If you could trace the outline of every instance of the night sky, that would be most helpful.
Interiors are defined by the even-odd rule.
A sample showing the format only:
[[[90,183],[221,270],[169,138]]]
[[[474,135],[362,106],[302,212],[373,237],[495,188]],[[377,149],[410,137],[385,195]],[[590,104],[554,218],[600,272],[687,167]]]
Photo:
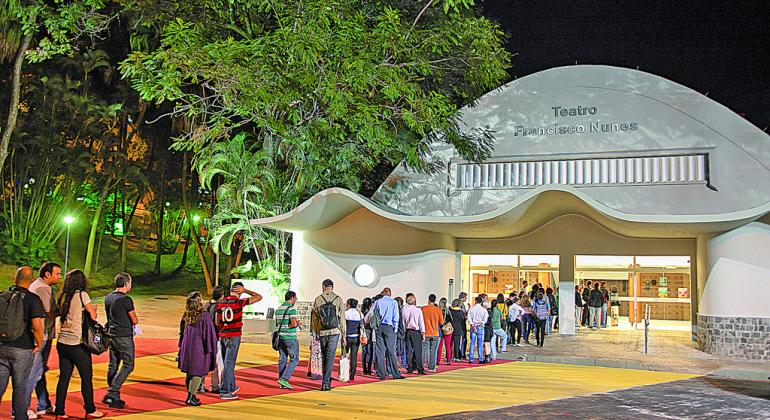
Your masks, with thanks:
[[[691,1],[687,0],[644,2],[620,1],[556,1],[482,0],[480,4],[487,17],[500,23],[509,36],[507,49],[516,55],[512,59],[511,78],[518,78],[549,68],[573,64],[603,64],[633,68],[661,76],[705,94],[736,112],[745,114],[746,118],[761,129],[770,126],[770,2],[712,1]]]

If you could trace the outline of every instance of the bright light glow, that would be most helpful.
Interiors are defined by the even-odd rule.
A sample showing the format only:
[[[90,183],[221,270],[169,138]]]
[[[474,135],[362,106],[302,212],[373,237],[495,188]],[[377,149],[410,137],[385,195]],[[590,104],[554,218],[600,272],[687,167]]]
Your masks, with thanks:
[[[377,275],[373,267],[367,264],[362,264],[354,269],[353,276],[355,281],[359,286],[366,287],[373,285],[377,279]]]
[[[72,224],[75,220],[74,217],[70,216],[65,216],[63,219],[64,223],[68,225]]]
[[[168,207],[172,204],[169,202],[165,202],[165,206]]]
[[[194,222],[197,222],[201,220],[199,219],[201,219],[199,215],[194,215],[192,218]]]

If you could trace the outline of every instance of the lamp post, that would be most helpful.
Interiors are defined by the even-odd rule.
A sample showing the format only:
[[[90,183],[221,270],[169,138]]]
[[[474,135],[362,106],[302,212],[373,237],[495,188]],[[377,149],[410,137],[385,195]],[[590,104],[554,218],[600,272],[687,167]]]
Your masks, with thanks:
[[[71,216],[64,216],[63,220],[67,227],[67,232],[65,250],[64,272],[66,276],[67,271],[68,261],[69,246],[70,240],[70,228],[75,219]]]

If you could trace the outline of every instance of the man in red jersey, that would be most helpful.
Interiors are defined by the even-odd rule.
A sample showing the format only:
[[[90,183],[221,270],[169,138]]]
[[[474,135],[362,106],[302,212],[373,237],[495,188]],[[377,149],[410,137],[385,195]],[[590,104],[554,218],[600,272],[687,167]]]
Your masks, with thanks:
[[[220,386],[220,399],[229,400],[237,399],[236,393],[240,389],[236,386],[234,372],[242,334],[242,313],[243,307],[262,300],[262,296],[255,292],[246,290],[241,282],[234,282],[231,287],[230,294],[218,302],[216,308],[216,321],[219,338],[220,351],[222,355],[223,363],[222,380]],[[246,298],[239,297],[244,293],[250,296]]]

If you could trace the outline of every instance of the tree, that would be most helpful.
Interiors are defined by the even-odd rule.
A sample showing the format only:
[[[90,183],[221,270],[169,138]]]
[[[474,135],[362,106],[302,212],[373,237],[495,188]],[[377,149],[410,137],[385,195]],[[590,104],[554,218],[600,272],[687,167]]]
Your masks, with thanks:
[[[282,212],[324,187],[343,186],[356,190],[363,175],[385,161],[425,171],[441,169],[428,153],[433,142],[451,143],[463,157],[476,161],[488,156],[493,139],[490,131],[466,131],[457,120],[457,109],[505,80],[510,60],[502,45],[503,35],[497,26],[480,16],[470,0],[431,0],[423,2],[343,0],[300,0],[292,3],[276,0],[247,0],[228,4],[204,0],[192,12],[181,8],[172,13],[177,19],[165,25],[158,49],[133,52],[119,67],[144,100],[175,105],[169,116],[183,116],[191,122],[172,148],[194,152],[196,167],[205,186],[215,177],[222,178],[212,223],[212,241],[216,252],[230,253],[234,237],[246,233],[240,248],[249,248],[257,242],[271,245],[279,264],[284,261],[287,235],[249,228],[248,219]]]
[[[160,48],[152,52],[133,52],[120,68],[144,100],[177,103],[174,113],[193,118],[196,123],[175,145],[177,149],[198,152],[210,144],[227,140],[239,131],[250,131],[256,143],[271,139],[279,144],[287,165],[324,180],[327,185],[343,185],[356,189],[362,172],[372,169],[382,158],[396,163],[403,160],[411,167],[426,170],[438,169],[427,155],[429,143],[440,141],[453,144],[464,157],[478,161],[489,154],[492,139],[489,132],[467,132],[460,127],[456,115],[458,107],[497,85],[505,78],[510,56],[502,49],[501,32],[494,24],[453,2],[444,2],[448,14],[436,9],[433,0],[413,9],[398,1],[373,2],[354,0],[335,1],[305,0],[294,3],[261,0],[244,2],[206,15],[206,25],[179,18],[166,26]]]
[[[8,155],[9,146],[17,121],[20,96],[22,67],[25,60],[33,63],[40,62],[55,56],[67,54],[73,51],[78,40],[85,38],[100,38],[117,14],[111,16],[105,13],[108,9],[105,0],[77,0],[65,2],[48,2],[40,0],[5,0],[0,5],[0,30],[8,35],[0,42],[0,63],[13,56],[13,63],[10,102],[4,130],[0,134],[0,168],[2,168]],[[36,47],[32,48],[35,41],[37,41]]]

